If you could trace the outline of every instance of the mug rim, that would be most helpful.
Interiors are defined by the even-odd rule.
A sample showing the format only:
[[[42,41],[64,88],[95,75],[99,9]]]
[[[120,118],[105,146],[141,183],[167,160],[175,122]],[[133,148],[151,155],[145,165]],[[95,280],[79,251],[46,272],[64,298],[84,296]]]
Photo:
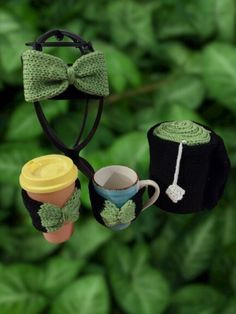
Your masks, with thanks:
[[[105,166],[96,171],[93,175],[92,180],[98,187],[111,191],[118,191],[125,190],[134,186],[139,182],[139,178],[138,175],[134,169],[133,171],[133,169],[123,165],[108,165],[110,166]],[[108,188],[103,186],[96,181],[95,176],[106,169],[110,169],[115,168],[122,168],[128,170],[133,173],[134,176],[135,174],[135,182],[132,183],[132,184],[121,188],[111,189]]]

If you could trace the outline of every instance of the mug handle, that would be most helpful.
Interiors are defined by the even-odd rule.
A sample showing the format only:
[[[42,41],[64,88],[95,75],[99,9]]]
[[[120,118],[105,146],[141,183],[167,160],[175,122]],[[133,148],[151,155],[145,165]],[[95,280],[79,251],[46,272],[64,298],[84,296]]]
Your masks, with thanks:
[[[147,201],[143,206],[142,211],[143,211],[155,203],[158,198],[160,193],[160,189],[158,185],[155,181],[147,179],[148,180],[140,180],[139,183],[139,189],[143,188],[144,187],[152,186],[155,190],[155,191],[151,198],[147,200]]]

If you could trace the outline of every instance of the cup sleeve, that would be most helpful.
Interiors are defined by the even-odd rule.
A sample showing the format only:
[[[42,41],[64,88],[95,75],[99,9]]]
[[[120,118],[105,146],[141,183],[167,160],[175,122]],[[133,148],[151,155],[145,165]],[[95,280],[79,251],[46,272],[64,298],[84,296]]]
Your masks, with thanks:
[[[101,224],[105,226],[105,224],[101,216],[101,213],[104,207],[104,202],[105,204],[106,199],[100,195],[95,191],[94,186],[92,180],[90,180],[89,185],[89,193],[91,206],[95,219]],[[142,197],[143,199],[143,194],[146,188],[145,187],[141,189],[130,199],[130,200],[134,201],[135,205],[135,220],[141,212],[142,210],[143,202]]]
[[[26,191],[23,188],[21,191],[23,203],[29,214],[31,218],[33,226],[39,231],[46,233],[48,232],[46,228],[43,226],[42,225],[40,217],[38,213],[40,206],[44,203],[31,199],[33,198],[30,198]],[[75,187],[78,189],[82,188],[81,187],[80,182],[78,179],[75,182]]]
[[[39,202],[30,198],[27,193],[23,188],[21,191],[23,203],[27,210],[31,218],[33,226],[39,231],[43,232],[47,232],[46,228],[42,226],[41,222],[40,217],[38,214],[38,211],[40,207],[43,203],[41,202]]]

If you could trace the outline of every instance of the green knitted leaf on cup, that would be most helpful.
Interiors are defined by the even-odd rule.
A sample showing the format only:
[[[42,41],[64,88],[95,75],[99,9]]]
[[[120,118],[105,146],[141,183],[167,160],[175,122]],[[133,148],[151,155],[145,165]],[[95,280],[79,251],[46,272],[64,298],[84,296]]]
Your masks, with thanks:
[[[125,224],[131,222],[135,217],[135,204],[132,200],[128,200],[121,208],[118,214],[119,219],[120,223]]]
[[[135,217],[135,209],[136,205],[135,204],[132,200],[128,200],[121,208],[118,208],[115,204],[110,201],[106,200],[104,203],[104,207],[101,213],[101,216],[106,226],[111,227],[112,227],[118,224],[126,224],[131,222]]]
[[[180,121],[166,122],[162,123],[155,128],[153,134],[158,137],[165,140],[173,141],[179,143],[185,140],[187,145],[196,145],[208,143],[210,142],[210,131],[209,131],[200,125],[196,123],[189,120],[182,120],[184,121]]]
[[[41,220],[41,225],[46,228],[48,232],[52,232],[55,231],[60,228],[63,224],[61,209],[58,207],[52,204],[48,203],[44,203],[40,206],[40,210],[38,212],[39,215]]]
[[[78,208],[79,208],[81,203],[80,200],[80,190],[78,189],[77,188],[73,194],[72,194],[71,198],[67,201],[65,205],[62,209],[64,221],[66,221],[75,222],[79,217],[79,213]]]
[[[118,218],[119,208],[117,208],[115,204],[107,200],[106,200],[104,204],[104,208],[102,212],[101,213],[101,217],[102,217],[105,224],[110,227],[111,226],[113,226],[117,224]]]
[[[73,193],[71,197],[62,208],[59,207],[55,205],[48,203],[43,203],[40,207],[38,214],[40,217],[42,226],[45,227],[48,232],[52,232],[57,230],[66,222],[74,222],[79,218],[80,196],[80,190],[76,189],[74,193]]]

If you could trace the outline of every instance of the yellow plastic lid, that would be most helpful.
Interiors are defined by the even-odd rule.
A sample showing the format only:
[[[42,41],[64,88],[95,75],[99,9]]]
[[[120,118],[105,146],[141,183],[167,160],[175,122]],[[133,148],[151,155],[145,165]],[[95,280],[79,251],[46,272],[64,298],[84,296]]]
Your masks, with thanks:
[[[26,163],[22,168],[19,180],[22,188],[29,192],[38,193],[48,193],[58,191],[69,186],[71,184],[77,179],[78,175],[78,170],[70,158],[62,155],[52,154],[35,158]]]

